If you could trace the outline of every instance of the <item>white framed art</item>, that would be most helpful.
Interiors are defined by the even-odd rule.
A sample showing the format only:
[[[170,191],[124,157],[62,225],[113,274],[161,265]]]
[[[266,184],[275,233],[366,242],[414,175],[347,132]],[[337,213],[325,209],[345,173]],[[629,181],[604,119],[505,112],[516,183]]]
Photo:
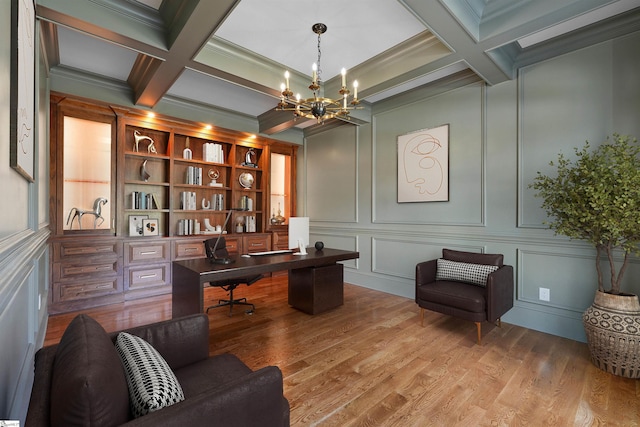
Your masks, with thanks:
[[[397,199],[398,203],[449,201],[449,125],[445,124],[431,129],[423,129],[398,136],[397,141],[398,165],[397,178],[398,190]]]

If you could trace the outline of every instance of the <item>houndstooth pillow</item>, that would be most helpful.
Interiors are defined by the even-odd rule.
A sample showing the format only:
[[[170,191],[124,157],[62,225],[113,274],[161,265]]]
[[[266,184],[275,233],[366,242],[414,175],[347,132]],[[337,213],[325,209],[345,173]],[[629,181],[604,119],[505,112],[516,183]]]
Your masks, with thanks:
[[[130,403],[132,412],[135,418],[184,400],[184,393],[177,379],[168,364],[157,351],[147,342],[139,337],[124,332],[117,335],[116,348],[124,366],[130,397]]]
[[[498,269],[498,266],[459,262],[442,259],[438,259],[437,263],[436,280],[449,280],[469,283],[485,287],[488,275]]]

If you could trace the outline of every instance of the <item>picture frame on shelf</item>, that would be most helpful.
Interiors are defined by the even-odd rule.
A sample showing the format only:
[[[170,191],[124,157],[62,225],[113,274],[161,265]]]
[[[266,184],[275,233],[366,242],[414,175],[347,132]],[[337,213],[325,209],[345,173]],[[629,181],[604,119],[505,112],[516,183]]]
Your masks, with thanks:
[[[158,219],[156,218],[151,218],[149,219],[143,219],[142,222],[143,236],[158,236],[159,234],[159,226]]]
[[[129,215],[129,236],[135,237],[144,235],[143,220],[150,218],[148,215]]]

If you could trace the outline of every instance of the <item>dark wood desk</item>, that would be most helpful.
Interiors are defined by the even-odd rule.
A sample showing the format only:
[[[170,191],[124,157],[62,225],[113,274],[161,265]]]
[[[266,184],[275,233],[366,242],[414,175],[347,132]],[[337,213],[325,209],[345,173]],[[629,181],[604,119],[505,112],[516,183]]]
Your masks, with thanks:
[[[307,255],[282,254],[245,257],[236,256],[234,263],[226,265],[211,264],[206,258],[193,259],[173,262],[172,271],[172,314],[173,318],[204,311],[203,287],[204,283],[244,277],[289,269],[289,304],[310,314],[314,314],[342,304],[342,296],[343,282],[342,265],[336,262],[359,258],[358,252],[324,248],[321,252],[309,247]]]

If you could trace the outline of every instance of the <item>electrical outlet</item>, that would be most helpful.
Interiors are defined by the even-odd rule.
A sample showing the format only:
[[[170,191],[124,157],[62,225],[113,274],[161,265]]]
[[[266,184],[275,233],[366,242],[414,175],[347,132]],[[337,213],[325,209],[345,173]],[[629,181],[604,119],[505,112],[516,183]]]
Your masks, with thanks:
[[[543,301],[550,301],[550,289],[540,287],[539,290],[539,299]]]

